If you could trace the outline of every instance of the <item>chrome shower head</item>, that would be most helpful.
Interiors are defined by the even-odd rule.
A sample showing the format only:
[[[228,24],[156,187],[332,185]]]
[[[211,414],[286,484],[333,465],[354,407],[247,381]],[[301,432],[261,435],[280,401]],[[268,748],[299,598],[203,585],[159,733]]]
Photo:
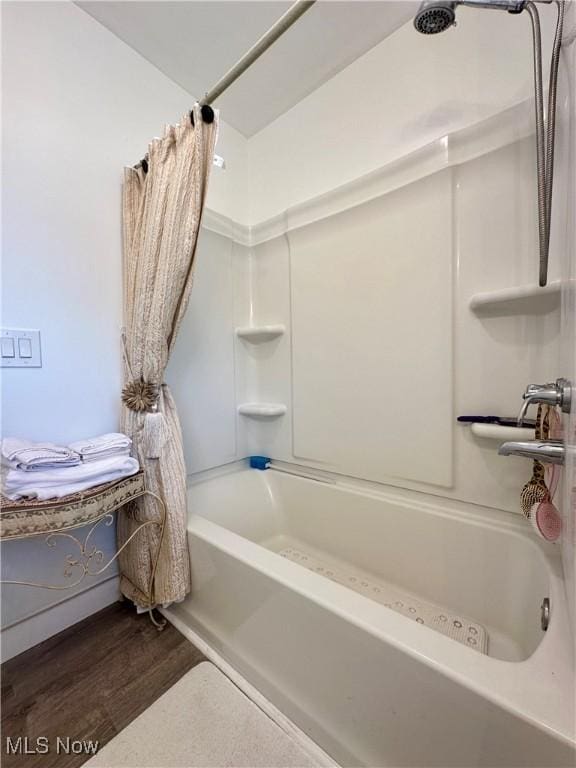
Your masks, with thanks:
[[[435,34],[444,31],[455,23],[455,10],[456,2],[445,0],[425,0],[421,5],[414,19],[414,25],[417,31],[423,34]]]
[[[455,9],[457,5],[463,5],[471,7],[505,10],[511,13],[520,13],[526,5],[527,0],[425,0],[421,5],[414,19],[414,25],[417,31],[423,34],[435,34],[444,31],[455,24]],[[548,3],[549,0],[542,0]]]

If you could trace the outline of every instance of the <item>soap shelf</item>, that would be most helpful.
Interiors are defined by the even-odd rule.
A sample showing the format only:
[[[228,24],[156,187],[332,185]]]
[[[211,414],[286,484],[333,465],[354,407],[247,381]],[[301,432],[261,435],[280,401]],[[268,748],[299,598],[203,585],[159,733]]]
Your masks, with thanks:
[[[285,333],[285,326],[280,324],[276,325],[249,326],[236,328],[236,335],[240,338],[244,339],[252,343],[259,343],[269,341],[282,335]]]
[[[242,415],[254,418],[275,418],[284,415],[287,410],[286,404],[276,403],[246,403],[238,406],[238,413]]]
[[[480,423],[475,422],[470,425],[472,434],[478,437],[497,440],[502,442],[511,441],[523,441],[535,439],[535,432],[534,428],[504,426],[496,424]]]
[[[533,285],[527,286],[520,286],[494,291],[476,294],[471,297],[469,304],[470,310],[476,314],[498,316],[520,314],[540,314],[549,313],[560,306],[561,283],[558,279],[543,287]]]

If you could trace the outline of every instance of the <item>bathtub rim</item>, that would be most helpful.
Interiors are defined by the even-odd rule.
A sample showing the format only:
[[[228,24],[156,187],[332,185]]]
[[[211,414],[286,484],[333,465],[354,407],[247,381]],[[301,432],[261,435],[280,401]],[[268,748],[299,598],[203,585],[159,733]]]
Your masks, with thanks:
[[[283,461],[271,460],[269,468],[265,470],[258,470],[250,468],[248,460],[244,459],[187,476],[187,488],[188,494],[198,485],[247,471],[269,473],[278,476],[293,478],[297,481],[318,483],[335,487],[340,490],[364,497],[396,504],[406,509],[416,509],[452,519],[458,522],[465,521],[487,527],[495,531],[505,530],[508,534],[518,536],[527,544],[538,552],[538,557],[544,558],[545,565],[560,576],[561,564],[560,547],[559,543],[550,543],[536,537],[529,528],[522,514],[480,505],[472,502],[444,497],[439,495],[392,485],[388,485]]]
[[[461,685],[575,748],[574,721],[569,714],[570,684],[574,679],[570,638],[563,584],[559,570],[559,554],[552,545],[542,545],[523,528],[524,520],[499,519],[497,511],[486,509],[488,516],[484,518],[484,508],[453,502],[448,510],[438,497],[412,499],[412,492],[396,493],[396,489],[358,488],[356,483],[328,482],[339,490],[410,506],[418,511],[456,518],[458,522],[491,527],[521,538],[541,558],[549,578],[551,599],[556,607],[554,613],[555,620],[533,653],[526,659],[516,662],[499,659],[480,654],[427,627],[421,627],[403,616],[318,574],[311,572],[237,533],[194,512],[189,513],[188,532],[274,581],[306,598],[380,640],[391,645]],[[247,469],[244,463],[239,467],[196,479],[190,484],[189,498],[196,486]],[[318,480],[289,473],[290,481],[310,483]]]

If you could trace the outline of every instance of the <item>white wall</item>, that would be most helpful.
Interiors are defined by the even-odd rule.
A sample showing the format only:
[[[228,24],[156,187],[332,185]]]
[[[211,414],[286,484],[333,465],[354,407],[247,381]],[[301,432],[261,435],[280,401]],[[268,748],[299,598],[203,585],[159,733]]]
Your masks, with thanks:
[[[121,224],[120,211],[122,168],[141,159],[151,138],[160,134],[165,123],[177,121],[191,106],[192,97],[75,5],[65,2],[2,3],[3,109],[3,283],[2,326],[42,330],[42,369],[2,369],[2,434],[66,442],[117,428],[121,382],[119,335],[121,324]],[[226,158],[227,171],[213,171],[207,204],[221,214],[241,219],[246,216],[246,141],[233,129],[222,122],[217,151]],[[59,581],[62,557],[49,559],[42,542],[13,542],[2,545],[2,569],[9,577]],[[3,626],[22,620],[57,601],[53,592],[6,586],[3,604]],[[20,625],[16,647],[39,640],[43,627],[52,632],[98,607],[86,597],[71,602],[68,611],[59,608],[56,622],[47,618],[24,631]],[[108,553],[114,548],[112,531],[99,540]],[[109,602],[111,592],[101,592]]]
[[[188,473],[194,473],[237,460],[246,455],[238,439],[236,419],[236,373],[234,329],[237,325],[242,303],[246,301],[249,289],[247,270],[249,263],[248,248],[234,241],[232,237],[205,229],[201,235],[195,267],[194,285],[190,304],[182,325],[166,374],[166,379],[176,399],[183,431],[184,451]]]
[[[479,121],[529,97],[532,92],[531,24],[526,13],[516,16],[502,12],[464,8],[457,8],[458,25],[442,34],[429,36],[418,34],[410,21],[253,137],[249,143],[251,183],[251,223],[255,224],[280,213],[291,206],[321,194],[361,176],[445,134]],[[541,6],[545,62],[553,35],[554,9]]]
[[[249,141],[253,235],[257,243],[252,253],[256,322],[284,322],[290,333],[261,356],[253,392],[288,404],[288,415],[272,423],[251,423],[251,449],[278,458],[519,513],[519,491],[531,474],[529,462],[497,456],[497,443],[472,437],[469,429],[456,425],[456,415],[469,413],[516,415],[525,385],[559,376],[559,311],[476,317],[468,307],[472,294],[536,283],[538,265],[533,114],[528,100],[532,93],[531,35],[528,17],[459,8],[458,27],[436,37],[420,36],[410,22]],[[439,195],[420,193],[433,171],[442,172],[443,163],[451,165],[451,187],[443,249],[435,247],[439,216],[432,216]],[[388,231],[385,212],[399,191],[405,196],[400,231]],[[543,8],[543,32],[548,52],[555,10]],[[424,285],[425,268],[433,262],[445,279]],[[413,278],[395,282],[395,273],[413,259]],[[550,279],[560,276],[559,253],[552,251]],[[392,254],[399,269],[380,269]],[[420,336],[421,355],[410,346]]]

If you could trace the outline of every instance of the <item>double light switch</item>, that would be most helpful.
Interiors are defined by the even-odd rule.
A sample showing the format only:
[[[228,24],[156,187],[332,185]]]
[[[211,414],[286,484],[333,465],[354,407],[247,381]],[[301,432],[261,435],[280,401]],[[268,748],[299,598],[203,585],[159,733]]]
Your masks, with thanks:
[[[36,330],[19,329],[1,329],[0,334],[0,358],[2,367],[41,367],[40,331]]]

